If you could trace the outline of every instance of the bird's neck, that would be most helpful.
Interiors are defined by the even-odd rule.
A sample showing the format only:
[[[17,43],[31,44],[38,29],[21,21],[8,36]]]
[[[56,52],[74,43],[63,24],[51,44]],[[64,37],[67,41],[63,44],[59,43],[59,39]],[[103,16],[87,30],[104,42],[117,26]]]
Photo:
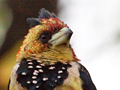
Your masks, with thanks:
[[[32,54],[27,57],[23,57],[26,58],[30,58],[39,60],[43,62],[44,63],[51,63],[60,62],[64,63],[70,61],[78,61],[78,60],[75,55],[73,50],[71,50],[73,49],[67,46],[56,46],[58,47],[53,47],[48,49],[48,48],[43,52],[35,54]],[[27,56],[26,54],[25,56]]]

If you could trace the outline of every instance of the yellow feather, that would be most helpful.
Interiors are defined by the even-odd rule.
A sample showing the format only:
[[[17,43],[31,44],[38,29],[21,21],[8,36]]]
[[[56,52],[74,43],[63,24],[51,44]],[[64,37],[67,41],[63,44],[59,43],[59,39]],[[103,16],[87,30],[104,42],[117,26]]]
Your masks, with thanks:
[[[82,86],[82,82],[80,78],[71,78],[71,79],[68,85],[62,85],[55,88],[54,90],[83,90]]]

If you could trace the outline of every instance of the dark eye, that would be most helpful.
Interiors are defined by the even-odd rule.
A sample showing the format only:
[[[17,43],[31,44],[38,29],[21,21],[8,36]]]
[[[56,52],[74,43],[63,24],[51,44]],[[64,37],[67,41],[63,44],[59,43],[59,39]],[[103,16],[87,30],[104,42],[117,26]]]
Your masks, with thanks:
[[[48,32],[44,32],[40,35],[39,40],[44,44],[46,43],[51,39],[52,33]]]
[[[46,35],[42,35],[41,38],[43,40],[47,39],[47,36]]]

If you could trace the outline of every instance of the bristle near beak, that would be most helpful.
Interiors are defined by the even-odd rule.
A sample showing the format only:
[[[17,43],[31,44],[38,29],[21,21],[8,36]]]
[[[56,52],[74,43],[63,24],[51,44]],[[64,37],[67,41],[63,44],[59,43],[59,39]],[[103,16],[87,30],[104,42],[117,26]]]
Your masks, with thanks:
[[[55,33],[49,41],[49,43],[53,45],[53,46],[57,46],[63,44],[69,45],[69,41],[73,33],[69,28],[65,27],[63,28],[59,31],[60,32]]]

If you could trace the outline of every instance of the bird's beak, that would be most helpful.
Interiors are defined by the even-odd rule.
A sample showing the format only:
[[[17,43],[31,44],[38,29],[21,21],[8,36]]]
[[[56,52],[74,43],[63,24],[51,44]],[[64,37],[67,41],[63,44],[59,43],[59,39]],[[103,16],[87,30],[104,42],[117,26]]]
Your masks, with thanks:
[[[52,35],[52,37],[49,41],[49,43],[53,45],[54,46],[56,46],[64,44],[69,45],[69,41],[71,37],[71,36],[73,33],[69,28],[65,27],[63,28],[58,32]]]

